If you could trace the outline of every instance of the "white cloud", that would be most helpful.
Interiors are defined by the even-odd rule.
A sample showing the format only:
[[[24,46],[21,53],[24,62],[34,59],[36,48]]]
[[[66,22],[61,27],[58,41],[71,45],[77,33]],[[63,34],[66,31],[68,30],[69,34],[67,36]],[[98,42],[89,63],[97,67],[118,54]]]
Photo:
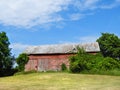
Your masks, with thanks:
[[[26,47],[33,46],[31,45],[27,45],[19,43],[14,43],[9,46],[15,50],[22,50],[26,48]]]
[[[70,20],[78,20],[84,17],[85,15],[84,14],[76,13],[75,14],[71,14],[70,16]]]
[[[21,53],[28,47],[32,46],[34,45],[30,45],[19,43],[12,43],[10,46],[11,49],[12,47],[12,54],[15,54],[17,56]]]
[[[0,23],[7,26],[10,25],[20,27],[28,27],[26,28],[32,27],[37,25],[41,26],[45,26],[45,25],[50,23],[63,21],[67,19],[74,20],[78,20],[82,18],[80,17],[85,17],[83,16],[87,14],[83,12],[85,11],[88,10],[104,9],[110,9],[115,7],[119,5],[120,5],[120,0],[113,0],[114,2],[108,5],[103,5],[99,2],[102,2],[102,0],[0,0]],[[76,10],[72,12],[74,13],[69,13],[70,10],[69,5],[70,5]],[[63,15],[60,13],[63,11],[65,11],[65,14]],[[64,17],[64,15],[66,16],[68,17]],[[69,17],[70,16],[72,17]]]
[[[70,20],[76,21],[74,20],[79,20],[89,15],[93,15],[94,13],[83,14],[77,13],[72,14],[70,16]]]
[[[115,0],[114,2],[108,5],[102,5],[98,8],[105,9],[111,9],[116,7],[120,5],[120,0]]]
[[[51,22],[57,22],[62,20],[62,17],[58,14],[57,13],[63,10],[67,9],[67,5],[69,4],[71,0],[46,0],[48,1],[44,0],[0,0],[0,22],[1,22],[6,25],[22,26],[27,27],[29,27],[40,24],[39,25]]]
[[[96,42],[96,40],[100,37],[98,36],[84,36],[82,37],[74,37],[75,40],[73,42],[71,41],[60,41],[57,43],[64,44],[68,44],[81,43],[87,43]]]
[[[84,42],[82,43],[87,42],[97,42],[95,41],[99,38],[96,36],[85,36],[83,37],[79,37],[75,38],[80,42]]]
[[[111,9],[120,5],[120,0],[111,0],[111,3],[107,4],[106,5],[104,0],[76,0],[74,4],[75,6],[76,7],[81,10],[83,11],[86,10],[90,10],[103,9]],[[107,1],[106,0],[106,2],[107,2]]]
[[[76,0],[74,4],[75,6],[76,7],[81,10],[84,10],[91,9],[91,10],[96,8],[97,7],[96,4],[101,0]]]

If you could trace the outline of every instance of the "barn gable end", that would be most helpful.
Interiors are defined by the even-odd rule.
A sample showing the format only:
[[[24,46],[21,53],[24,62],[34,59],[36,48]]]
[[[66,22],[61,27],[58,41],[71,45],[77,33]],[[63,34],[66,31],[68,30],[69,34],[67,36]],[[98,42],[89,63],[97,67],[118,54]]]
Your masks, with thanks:
[[[25,67],[25,71],[35,70],[38,71],[47,71],[51,70],[56,71],[60,71],[61,69],[61,67],[62,63],[66,64],[66,65],[69,69],[69,56],[74,55],[74,53],[78,52],[77,51],[76,47],[78,46],[84,48],[86,52],[94,54],[100,51],[99,45],[96,41],[95,43],[91,43],[79,44],[66,44],[50,45],[45,45],[37,46],[29,47],[23,52],[27,54],[28,54],[29,58],[29,60]]]

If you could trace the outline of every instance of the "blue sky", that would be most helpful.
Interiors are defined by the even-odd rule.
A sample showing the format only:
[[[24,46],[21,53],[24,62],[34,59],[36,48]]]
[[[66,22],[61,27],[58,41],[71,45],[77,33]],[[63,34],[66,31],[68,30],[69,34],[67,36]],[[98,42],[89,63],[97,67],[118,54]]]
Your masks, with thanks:
[[[120,36],[120,0],[0,0],[0,31],[4,31],[6,32],[8,37],[11,44],[10,46],[12,49],[12,53],[17,56],[17,55],[23,51],[26,47],[36,45],[56,44],[67,43],[80,43],[91,42],[95,42],[98,37],[100,37],[102,32],[107,32],[117,34],[115,35]]]

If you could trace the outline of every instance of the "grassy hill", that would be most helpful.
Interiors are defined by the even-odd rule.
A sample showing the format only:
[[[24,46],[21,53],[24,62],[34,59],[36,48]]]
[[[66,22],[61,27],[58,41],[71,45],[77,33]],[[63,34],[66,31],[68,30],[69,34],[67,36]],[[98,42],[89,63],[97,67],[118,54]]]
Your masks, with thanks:
[[[19,75],[8,77],[6,77],[0,78],[0,90],[120,90],[120,76],[115,76],[99,75],[94,75],[78,74],[62,73],[30,73],[32,74]]]

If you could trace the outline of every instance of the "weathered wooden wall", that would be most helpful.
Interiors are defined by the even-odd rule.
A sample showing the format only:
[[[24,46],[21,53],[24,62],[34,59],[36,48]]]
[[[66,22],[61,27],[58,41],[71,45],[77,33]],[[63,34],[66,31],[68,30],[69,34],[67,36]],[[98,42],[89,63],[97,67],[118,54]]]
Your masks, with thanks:
[[[66,65],[69,69],[69,56],[74,55],[72,54],[53,54],[51,55],[29,55],[29,60],[25,67],[25,71],[35,70],[40,71],[45,71],[52,70],[57,71],[61,70],[61,66],[63,63],[66,64]]]

